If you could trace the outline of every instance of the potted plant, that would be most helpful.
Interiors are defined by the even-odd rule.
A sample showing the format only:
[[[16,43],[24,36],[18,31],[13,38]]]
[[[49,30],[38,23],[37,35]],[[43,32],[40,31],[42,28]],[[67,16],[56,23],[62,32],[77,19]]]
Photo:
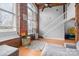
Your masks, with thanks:
[[[30,45],[31,44],[31,40],[30,36],[23,36],[22,39],[22,45],[25,46]]]

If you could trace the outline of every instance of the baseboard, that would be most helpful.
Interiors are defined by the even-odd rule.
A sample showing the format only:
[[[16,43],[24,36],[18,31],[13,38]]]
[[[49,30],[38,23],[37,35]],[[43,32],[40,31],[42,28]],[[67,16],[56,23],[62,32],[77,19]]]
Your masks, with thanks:
[[[53,44],[62,45],[63,46],[65,42],[65,39],[55,38],[50,38],[44,37],[44,41],[45,39],[49,44]]]
[[[66,40],[63,38],[54,38],[44,37],[44,39],[48,39],[52,40],[56,39],[54,40]]]

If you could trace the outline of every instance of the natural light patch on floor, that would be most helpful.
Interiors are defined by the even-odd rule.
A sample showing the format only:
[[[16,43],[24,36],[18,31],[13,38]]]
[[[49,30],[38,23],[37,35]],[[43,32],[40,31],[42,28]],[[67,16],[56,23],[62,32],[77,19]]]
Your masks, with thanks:
[[[42,40],[35,40],[33,41],[32,41],[31,45],[27,45],[26,48],[29,48],[35,50],[43,50],[45,46],[46,42]]]

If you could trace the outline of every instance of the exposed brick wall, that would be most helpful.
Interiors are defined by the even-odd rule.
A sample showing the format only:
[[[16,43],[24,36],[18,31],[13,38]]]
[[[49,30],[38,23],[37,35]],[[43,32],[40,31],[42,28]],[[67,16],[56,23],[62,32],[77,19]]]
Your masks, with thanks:
[[[24,20],[23,15],[26,15],[27,17],[27,6],[26,5],[28,4],[21,3],[20,6],[20,35],[22,36],[26,34],[27,34],[27,29],[26,24]]]

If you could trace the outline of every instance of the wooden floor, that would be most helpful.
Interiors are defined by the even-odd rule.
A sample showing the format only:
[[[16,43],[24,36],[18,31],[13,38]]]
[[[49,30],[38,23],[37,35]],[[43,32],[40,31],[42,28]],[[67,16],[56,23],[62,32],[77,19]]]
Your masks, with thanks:
[[[75,44],[75,40],[71,40],[67,39],[63,40],[64,39],[59,40],[55,39],[41,39],[47,42],[49,44],[53,44],[60,45],[64,46],[64,43],[71,43]]]
[[[42,51],[38,50],[38,51],[27,48],[23,47],[20,47],[19,50],[19,56],[41,56]],[[49,44],[53,44],[60,45],[64,46],[65,41],[67,43],[75,43],[75,41],[73,40],[55,40],[45,39],[41,39],[47,42]]]
[[[62,40],[58,40],[52,39],[54,40],[48,39],[43,40],[45,41],[49,44],[53,44],[60,45],[64,45],[64,42],[66,41]]]
[[[73,43],[74,44],[75,43],[75,39],[73,40],[66,39],[65,42],[68,43]]]
[[[40,56],[42,51],[37,50],[39,51],[36,50],[33,50],[28,48],[22,47],[20,47],[19,50],[19,56]]]

